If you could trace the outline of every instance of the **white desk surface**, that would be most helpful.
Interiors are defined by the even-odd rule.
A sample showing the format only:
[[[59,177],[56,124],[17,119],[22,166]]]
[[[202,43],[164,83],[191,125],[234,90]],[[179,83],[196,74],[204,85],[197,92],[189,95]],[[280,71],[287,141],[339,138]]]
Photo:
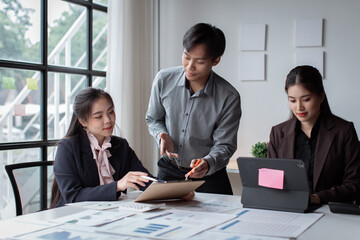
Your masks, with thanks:
[[[314,212],[316,213],[323,213],[324,216],[298,237],[299,240],[311,240],[324,239],[329,240],[350,239],[360,239],[360,215],[336,214],[330,212],[328,205],[325,205]],[[35,213],[24,215],[16,218],[30,219],[33,221],[42,220],[40,221],[48,220],[86,210],[84,208],[80,208],[69,206],[53,209]],[[236,196],[202,193],[197,193],[194,200],[201,201],[206,201],[211,199],[215,199],[230,202],[238,202],[241,206],[240,200],[240,196]],[[182,201],[183,202],[166,203],[171,207],[175,207],[187,203]],[[133,199],[138,193],[134,192],[129,194],[129,199]],[[0,221],[0,230],[1,226],[2,221]]]

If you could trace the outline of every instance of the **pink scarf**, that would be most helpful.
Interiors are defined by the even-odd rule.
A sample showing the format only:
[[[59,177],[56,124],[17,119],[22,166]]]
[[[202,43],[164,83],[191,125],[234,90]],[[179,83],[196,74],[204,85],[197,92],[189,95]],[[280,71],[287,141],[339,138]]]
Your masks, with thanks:
[[[106,137],[101,147],[99,145],[97,140],[95,136],[87,130],[86,131],[90,142],[91,150],[92,148],[93,157],[97,165],[98,173],[99,175],[100,185],[102,185],[114,182],[114,180],[112,176],[115,172],[115,171],[109,162],[108,158],[112,156],[111,155],[108,149],[106,149],[112,146],[110,142],[111,138],[110,137]]]

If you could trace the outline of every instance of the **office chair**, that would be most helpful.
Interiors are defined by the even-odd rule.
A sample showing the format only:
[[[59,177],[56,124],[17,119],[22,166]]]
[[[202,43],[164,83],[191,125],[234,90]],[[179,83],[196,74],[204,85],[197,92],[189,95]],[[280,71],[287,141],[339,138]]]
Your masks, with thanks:
[[[15,200],[16,212],[16,216],[22,215],[23,213],[22,203],[19,188],[17,182],[15,178],[14,170],[28,168],[40,167],[40,174],[42,181],[39,182],[41,182],[40,189],[40,210],[44,210],[47,209],[47,175],[47,167],[53,165],[54,161],[37,161],[35,162],[29,162],[10,164],[5,166],[5,169],[9,177],[10,182],[12,186]]]

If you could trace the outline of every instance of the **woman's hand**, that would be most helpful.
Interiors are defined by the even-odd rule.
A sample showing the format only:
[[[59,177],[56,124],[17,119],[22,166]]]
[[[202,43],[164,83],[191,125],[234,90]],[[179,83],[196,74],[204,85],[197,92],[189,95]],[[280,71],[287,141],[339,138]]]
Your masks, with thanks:
[[[141,177],[143,176],[147,176],[148,174],[144,172],[140,172],[130,171],[121,179],[117,182],[117,192],[126,190],[129,187],[131,187],[137,190],[139,190],[138,186],[135,184],[137,184],[144,187],[145,185],[149,180],[145,178]]]
[[[318,204],[320,204],[321,203],[321,199],[320,198],[317,194],[312,194],[310,195],[311,203]]]

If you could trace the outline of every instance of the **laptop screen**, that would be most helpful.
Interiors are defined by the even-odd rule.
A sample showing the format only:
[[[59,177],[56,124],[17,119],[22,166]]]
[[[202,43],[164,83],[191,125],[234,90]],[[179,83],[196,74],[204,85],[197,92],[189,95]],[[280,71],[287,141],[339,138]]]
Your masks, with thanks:
[[[241,200],[243,207],[254,208],[277,210],[297,212],[304,212],[308,210],[309,204],[309,186],[305,166],[302,160],[292,159],[257,158],[250,157],[237,157],[237,162],[243,186]]]

